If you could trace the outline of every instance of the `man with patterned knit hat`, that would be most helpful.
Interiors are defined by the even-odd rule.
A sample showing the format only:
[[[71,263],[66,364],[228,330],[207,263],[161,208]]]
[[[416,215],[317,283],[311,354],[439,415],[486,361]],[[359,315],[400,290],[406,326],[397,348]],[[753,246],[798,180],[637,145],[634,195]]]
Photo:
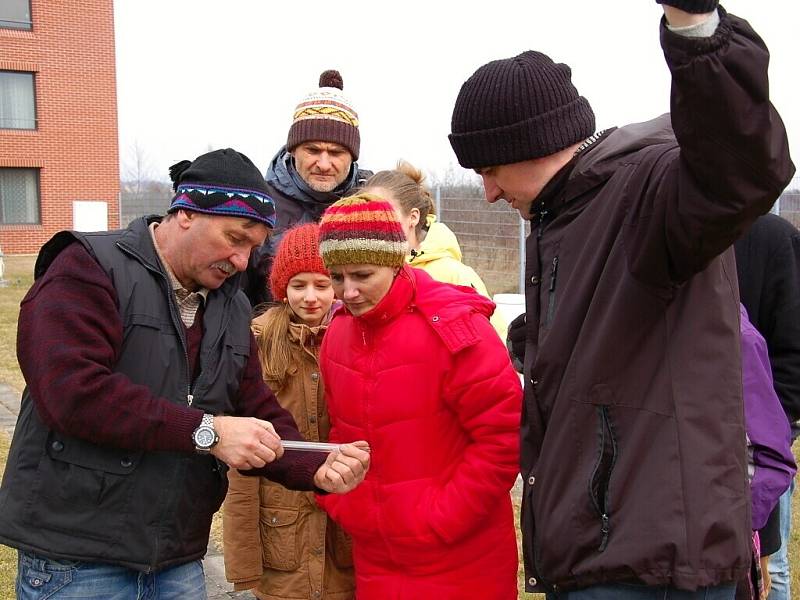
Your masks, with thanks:
[[[250,329],[250,306],[238,282],[252,249],[261,245],[275,222],[275,208],[260,172],[246,156],[226,148],[175,165],[169,170],[176,192],[166,216],[138,218],[125,230],[91,233],[61,231],[42,247],[35,266],[35,282],[21,304],[17,353],[26,384],[0,493],[0,542],[18,549],[17,598],[145,599],[173,600],[206,597],[201,559],[206,551],[212,516],[220,507],[227,488],[227,466],[244,470],[245,474],[264,475],[292,489],[344,493],[359,484],[370,462],[367,451],[351,443],[330,454],[285,452],[280,439],[302,439],[293,418],[279,404],[262,379],[258,353]]]
[[[643,123],[596,132],[593,110],[572,84],[570,68],[534,50],[483,65],[462,86],[453,111],[450,141],[461,165],[482,175],[487,202],[504,199],[532,224],[526,250],[526,312],[511,328],[514,352],[524,357],[525,394],[521,434],[521,468],[524,484],[521,520],[526,588],[559,600],[734,599],[735,583],[748,572],[751,553],[749,500],[739,343],[739,300],[732,244],[759,214],[766,213],[794,174],[784,127],[769,99],[766,46],[746,21],[729,14],[713,0],[664,0],[659,38],[672,76],[671,114]]]
[[[273,234],[264,246],[252,255],[244,286],[253,307],[272,300],[266,283],[274,250],[283,232],[294,225],[310,222],[318,222],[326,208],[361,184],[373,173],[359,169],[357,162],[360,150],[360,139],[358,114],[350,101],[343,93],[343,79],[337,70],[327,70],[321,74],[318,88],[304,97],[296,107],[286,143],[273,158],[266,174],[267,186],[276,205],[277,219]]]

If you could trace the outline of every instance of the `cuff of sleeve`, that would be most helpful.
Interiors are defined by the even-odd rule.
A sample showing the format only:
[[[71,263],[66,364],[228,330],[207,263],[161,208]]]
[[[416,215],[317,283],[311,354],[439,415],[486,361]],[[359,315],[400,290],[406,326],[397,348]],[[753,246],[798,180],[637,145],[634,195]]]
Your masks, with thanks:
[[[728,44],[733,32],[731,24],[726,11],[720,6],[717,11],[719,22],[713,34],[708,37],[688,37],[670,30],[666,22],[666,18],[662,16],[661,43],[666,60],[671,67],[681,66],[690,62],[694,57],[708,54],[716,51]]]
[[[193,431],[201,424],[204,413],[201,409],[169,403],[164,415],[167,426],[164,444],[159,444],[157,450],[188,452],[193,452],[195,448],[192,438]]]
[[[271,463],[260,469],[238,470],[244,476],[263,476],[282,485],[288,489],[298,491],[310,491],[321,494],[328,493],[314,486],[314,475],[327,458],[327,453],[321,452],[301,452],[288,450],[280,460]]]
[[[260,581],[260,577],[253,579],[233,582],[234,591],[244,591],[252,589],[256,587]]]
[[[324,464],[327,458],[327,453],[312,452],[305,452],[301,453],[295,452],[295,454],[301,454],[288,471],[285,487],[302,491],[311,491],[319,493],[326,493],[314,485],[314,476],[319,468]]]
[[[701,14],[713,11],[718,5],[718,0],[656,0],[657,3],[666,5],[694,14]]]
[[[715,10],[707,19],[700,23],[693,25],[678,27],[671,26],[667,22],[666,26],[670,31],[684,37],[693,38],[707,38],[712,36],[715,32],[720,21],[719,13]]]

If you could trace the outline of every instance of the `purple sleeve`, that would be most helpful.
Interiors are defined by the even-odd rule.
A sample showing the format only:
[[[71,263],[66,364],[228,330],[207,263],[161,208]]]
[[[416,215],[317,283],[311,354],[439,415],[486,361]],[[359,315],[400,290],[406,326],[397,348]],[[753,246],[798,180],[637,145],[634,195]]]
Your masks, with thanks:
[[[123,328],[117,305],[116,293],[108,276],[80,243],[73,243],[59,254],[45,274],[36,281],[22,301],[18,323],[17,354],[20,366],[37,412],[46,426],[61,433],[99,444],[128,449],[193,452],[191,433],[200,423],[202,411],[192,407],[178,405],[155,395],[145,386],[135,384],[126,376],[113,370],[122,346]]]
[[[271,422],[281,439],[296,440],[303,439],[290,412],[281,407],[274,394],[264,381],[255,340],[251,334],[250,357],[239,390],[237,401],[237,416],[251,416]],[[328,456],[324,453],[287,451],[282,458],[260,469],[240,470],[243,475],[260,475],[277,482],[292,490],[309,491],[320,491],[314,486],[313,477]]]
[[[740,306],[741,324],[742,375],[746,431],[751,449],[754,472],[751,482],[752,527],[755,531],[763,527],[779,498],[788,487],[796,471],[796,465],[792,454],[789,425],[774,388],[765,340],[750,323],[744,308]]]

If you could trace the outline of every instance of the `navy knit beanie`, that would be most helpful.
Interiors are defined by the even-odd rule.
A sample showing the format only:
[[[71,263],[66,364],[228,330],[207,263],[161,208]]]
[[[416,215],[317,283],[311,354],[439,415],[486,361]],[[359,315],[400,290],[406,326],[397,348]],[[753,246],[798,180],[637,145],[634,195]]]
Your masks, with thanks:
[[[240,217],[258,221],[273,229],[276,221],[275,205],[265,181],[259,170],[247,156],[232,149],[228,148],[205,153],[192,161],[184,160],[170,166],[170,175],[175,193],[167,212],[171,213],[182,209],[214,215]]]

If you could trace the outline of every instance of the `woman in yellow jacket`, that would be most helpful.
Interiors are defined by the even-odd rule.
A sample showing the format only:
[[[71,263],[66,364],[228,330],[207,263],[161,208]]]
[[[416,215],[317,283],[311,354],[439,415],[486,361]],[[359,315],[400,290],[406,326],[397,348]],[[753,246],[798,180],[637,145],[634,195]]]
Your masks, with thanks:
[[[406,262],[412,266],[424,270],[436,280],[453,284],[472,287],[480,294],[491,299],[484,283],[474,269],[463,263],[461,250],[456,236],[445,224],[436,221],[435,208],[430,190],[423,184],[424,176],[419,169],[401,159],[395,170],[386,170],[378,172],[367,181],[363,191],[389,201],[394,207],[399,217],[411,250]],[[489,320],[505,344],[507,334],[507,323],[499,312],[495,311]]]
[[[250,589],[259,600],[313,599],[351,600],[355,592],[350,539],[316,504],[313,493],[291,491],[264,478],[244,476],[231,468],[229,472],[229,489],[223,512],[224,553],[226,576],[238,590]],[[319,255],[318,237],[319,227],[315,222],[290,229],[284,235],[276,252],[270,276],[270,286],[274,298],[281,302],[255,319],[252,324],[260,355],[264,379],[274,391],[281,405],[291,413],[306,440],[327,442],[330,425],[318,363],[319,350],[330,315],[334,294],[330,278]]]

